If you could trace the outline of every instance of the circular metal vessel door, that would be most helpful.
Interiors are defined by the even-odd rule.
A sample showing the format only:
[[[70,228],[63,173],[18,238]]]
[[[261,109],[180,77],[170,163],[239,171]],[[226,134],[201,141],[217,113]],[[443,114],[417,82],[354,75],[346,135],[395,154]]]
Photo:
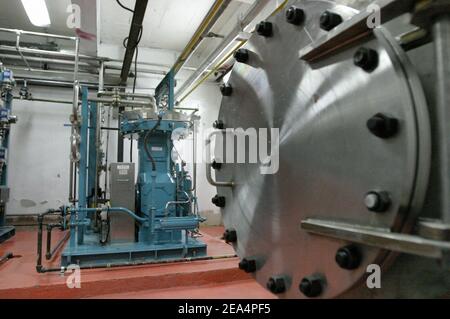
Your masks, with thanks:
[[[299,25],[287,23],[284,10],[266,21],[272,22],[272,36],[265,36],[255,33],[244,47],[249,53],[248,62],[236,63],[229,81],[233,89],[231,95],[223,98],[219,119],[223,121],[226,128],[279,129],[279,170],[274,174],[261,174],[262,164],[245,164],[225,163],[216,173],[218,181],[235,181],[235,188],[218,188],[218,193],[226,198],[226,205],[222,210],[226,228],[236,230],[237,242],[233,244],[240,258],[255,260],[257,265],[255,277],[264,287],[272,277],[283,277],[286,288],[281,297],[304,298],[298,284],[306,277],[318,274],[322,279],[323,290],[319,297],[329,298],[339,296],[362,281],[368,264],[383,264],[387,256],[386,252],[376,248],[358,247],[363,258],[358,268],[346,271],[337,264],[335,258],[338,250],[349,244],[343,241],[312,235],[301,229],[301,220],[315,218],[406,232],[422,204],[428,178],[430,154],[430,133],[428,116],[421,86],[403,53],[385,30],[376,30],[372,38],[311,65],[299,58],[299,51],[327,33],[320,25],[320,18],[326,10],[336,13],[346,20],[357,14],[356,10],[327,1],[291,1],[286,9],[291,5],[304,10],[304,21]],[[362,48],[376,53],[377,62],[370,68],[360,62],[355,55]],[[388,196],[387,208],[375,209],[379,194]],[[382,128],[385,119],[394,121],[398,125],[391,130]]]

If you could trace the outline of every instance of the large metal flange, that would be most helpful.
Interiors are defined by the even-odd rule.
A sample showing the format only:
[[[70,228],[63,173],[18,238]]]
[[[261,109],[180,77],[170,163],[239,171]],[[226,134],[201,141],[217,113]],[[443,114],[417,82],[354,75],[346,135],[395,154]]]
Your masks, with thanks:
[[[280,128],[280,169],[275,175],[261,175],[259,164],[241,164],[225,163],[216,176],[218,181],[234,182],[234,187],[219,187],[218,194],[225,197],[227,205],[222,209],[225,227],[236,231],[237,241],[233,244],[240,258],[256,260],[258,267],[253,276],[265,287],[270,278],[283,276],[288,284],[279,296],[287,298],[305,298],[312,297],[329,298],[341,296],[364,281],[367,266],[374,263],[384,266],[388,256],[385,251],[365,246],[358,247],[358,264],[351,262],[352,267],[341,267],[356,257],[340,255],[338,264],[336,254],[351,243],[310,234],[300,227],[301,221],[310,218],[318,218],[401,232],[409,231],[411,224],[421,207],[427,186],[430,161],[430,132],[428,114],[422,89],[404,54],[389,34],[381,29],[374,32],[374,37],[365,42],[311,65],[299,59],[298,52],[327,33],[320,26],[320,17],[327,11],[339,14],[345,22],[358,12],[354,9],[327,1],[291,1],[286,8],[292,5],[303,10],[305,16],[302,25],[288,24],[284,11],[270,18],[273,28],[272,38],[253,35],[245,47],[249,52],[249,61],[235,64],[230,79],[234,94],[223,100],[219,117],[230,128]],[[361,50],[368,52],[368,56],[357,56]]]

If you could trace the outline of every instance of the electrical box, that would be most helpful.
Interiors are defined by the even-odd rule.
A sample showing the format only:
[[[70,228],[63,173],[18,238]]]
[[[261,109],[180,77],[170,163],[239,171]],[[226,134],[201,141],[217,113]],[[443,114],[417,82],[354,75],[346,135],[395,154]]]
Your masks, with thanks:
[[[122,207],[134,211],[135,209],[135,163],[114,163],[110,165],[110,199],[112,207]],[[135,220],[129,215],[125,213],[110,213],[110,234],[109,238],[111,243],[131,242],[135,241]]]

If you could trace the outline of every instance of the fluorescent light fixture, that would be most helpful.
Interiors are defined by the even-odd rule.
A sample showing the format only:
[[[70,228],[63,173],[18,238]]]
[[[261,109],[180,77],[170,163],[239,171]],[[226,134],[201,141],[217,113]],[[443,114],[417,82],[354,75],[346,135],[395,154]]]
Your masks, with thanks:
[[[50,18],[47,6],[45,0],[21,0],[22,3],[30,21],[34,25],[40,27],[45,27],[51,24]]]

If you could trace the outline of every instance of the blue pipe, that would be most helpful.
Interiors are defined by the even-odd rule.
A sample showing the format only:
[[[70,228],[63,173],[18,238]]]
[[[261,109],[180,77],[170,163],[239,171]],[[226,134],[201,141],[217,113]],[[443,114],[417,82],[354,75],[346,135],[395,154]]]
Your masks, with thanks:
[[[99,208],[79,208],[73,209],[70,211],[77,212],[88,213],[92,213],[104,211],[115,213],[122,212],[126,213],[141,223],[147,222],[149,220],[146,218],[140,217],[130,210],[126,208],[120,207],[114,207],[110,208],[107,208],[106,210]]]
[[[79,208],[87,208],[87,168],[88,146],[88,130],[89,112],[88,91],[87,87],[82,87],[82,104],[81,117],[82,119],[80,133],[81,138],[80,145],[79,177],[78,200],[79,198],[78,205]],[[78,227],[78,244],[83,244],[84,238],[85,227]],[[78,217],[80,220],[84,220],[86,218],[85,214]]]

